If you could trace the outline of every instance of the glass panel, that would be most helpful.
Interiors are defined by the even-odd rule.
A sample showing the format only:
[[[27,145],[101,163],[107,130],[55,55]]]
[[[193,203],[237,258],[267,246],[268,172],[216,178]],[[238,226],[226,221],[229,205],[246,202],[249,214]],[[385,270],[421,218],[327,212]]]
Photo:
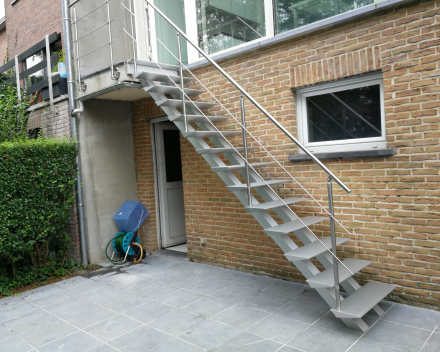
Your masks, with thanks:
[[[157,40],[158,62],[163,63],[176,65],[178,62],[170,52],[171,51],[177,59],[178,55],[176,30],[157,13],[155,13],[156,31],[156,36],[164,45],[163,45]],[[186,31],[184,4],[184,0],[161,0],[155,2],[156,6],[184,32]],[[182,62],[187,65],[187,42],[181,37]],[[170,50],[169,52],[164,46],[165,45]]]
[[[199,45],[203,50],[209,54],[217,52],[266,36],[264,6],[264,0],[197,0],[198,31],[199,35]]]
[[[43,61],[43,53],[41,50],[40,52],[26,59],[26,69],[29,69],[41,62]],[[31,86],[44,80],[44,69],[41,70],[34,73],[28,77],[28,86]]]
[[[278,34],[330,17],[374,3],[374,0],[292,0],[275,0],[275,32]]]
[[[340,91],[306,98],[308,125],[308,142],[317,142],[345,140],[364,138],[377,137],[382,136],[381,125],[381,117],[380,84],[370,86]]]
[[[182,169],[181,158],[180,141],[179,130],[163,130],[163,138],[164,144],[165,160],[166,178],[167,182],[173,182],[182,181]]]

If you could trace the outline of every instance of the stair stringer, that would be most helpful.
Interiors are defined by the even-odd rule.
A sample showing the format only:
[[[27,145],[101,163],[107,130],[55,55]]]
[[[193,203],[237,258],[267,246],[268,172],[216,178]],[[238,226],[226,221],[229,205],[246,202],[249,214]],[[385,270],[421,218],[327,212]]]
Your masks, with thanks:
[[[293,263],[307,279],[315,276],[320,272],[310,260],[304,260]],[[266,210],[251,213],[264,229],[279,225]],[[286,234],[272,237],[277,244],[285,253],[293,250],[299,247]],[[342,321],[349,327],[356,330],[366,331],[369,327],[361,318],[343,318]],[[334,290],[330,288],[320,288],[316,290],[331,308],[336,307]],[[216,172],[227,186],[236,185],[240,185],[241,181],[230,171]],[[278,197],[270,187],[265,186],[255,188],[259,195],[266,201],[276,200]],[[293,212],[284,207],[274,209],[283,222],[294,220],[298,218]],[[305,244],[312,242],[315,238],[308,229],[295,231],[295,235]],[[211,167],[224,166],[224,162],[216,155],[208,154],[202,154],[202,156]],[[189,137],[187,138],[196,149],[210,149],[209,145],[201,138]],[[225,156],[231,164],[235,165],[245,163],[239,156],[234,153],[226,153]],[[218,148],[225,147],[230,147],[229,143],[223,138],[210,137],[210,141]],[[171,118],[181,115],[177,108],[169,107],[160,107]],[[242,190],[233,192],[245,207],[248,202],[247,195]],[[198,122],[197,125],[202,131],[217,131],[210,123],[202,123]],[[331,266],[331,257],[328,253],[329,258],[324,255],[320,255],[318,259],[326,267]],[[151,92],[150,95],[156,102],[167,99],[166,95]],[[254,181],[263,180],[258,174],[250,170],[250,178]],[[352,283],[347,280],[343,283],[351,292],[356,290]],[[180,131],[184,133],[184,122],[173,121]],[[188,125],[188,131],[196,131],[191,125]],[[152,82],[146,82],[150,85],[155,84]],[[359,286],[354,279],[354,283]]]

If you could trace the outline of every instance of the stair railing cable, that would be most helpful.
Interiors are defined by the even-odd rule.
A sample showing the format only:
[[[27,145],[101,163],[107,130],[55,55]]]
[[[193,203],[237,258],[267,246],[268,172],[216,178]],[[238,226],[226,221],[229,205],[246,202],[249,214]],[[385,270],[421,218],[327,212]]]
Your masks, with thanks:
[[[245,130],[249,135],[267,154],[276,163],[314,202],[330,217],[348,234],[353,237],[353,235],[347,228],[328,211],[325,207],[321,205],[319,201],[303,186],[296,179],[270,152],[262,145],[260,141],[255,138],[252,134],[217,98],[192,72],[182,63],[183,68],[185,68],[191,75],[211,96],[215,100],[235,121],[240,127],[245,129]],[[132,13],[133,17],[140,22],[159,43],[179,62],[179,58],[175,56],[173,52],[144,24],[139,18]],[[135,39],[124,29],[127,35],[136,42],[138,41]],[[203,112],[197,107],[201,114],[205,116]],[[130,11],[124,4],[121,5]],[[186,94],[185,93],[185,97],[191,100]],[[147,51],[140,47],[140,48],[145,52]],[[214,125],[212,126],[218,130],[216,126]],[[211,121],[207,120],[212,124]],[[283,202],[286,205],[282,199],[280,198]]]
[[[273,192],[279,199],[292,213],[299,220],[303,226],[309,230],[312,235],[316,238],[333,257],[333,258],[343,266],[353,275],[355,274],[333,253],[331,249],[326,246],[303,221],[299,218],[282,198],[278,194],[255,169],[238,151],[232,144],[223,134],[207,117],[200,108],[194,105],[201,114],[221,136],[223,136],[225,141],[232,147],[243,160],[245,164],[255,172],[261,179],[265,185],[270,188]],[[161,70],[164,75],[168,77],[170,81],[176,86],[189,101],[193,101],[191,99],[177,83],[173,81],[169,75],[165,71],[156,61],[152,61]],[[139,45],[138,41],[132,36],[123,28],[124,32],[134,41],[138,44],[138,47],[146,53],[147,52],[143,47]],[[150,32],[171,54],[175,58],[179,61],[171,51],[145,26]],[[261,145],[252,135],[248,130],[245,131],[255,140]],[[330,217],[337,221],[332,214]],[[122,6],[129,10],[123,3]],[[291,177],[298,183],[292,175]],[[277,162],[272,155],[270,156]],[[232,114],[231,116],[236,120],[236,119]],[[135,15],[134,18],[139,20]],[[336,296],[336,300],[340,299]],[[334,233],[334,230],[331,232]],[[266,151],[266,149],[262,146]]]

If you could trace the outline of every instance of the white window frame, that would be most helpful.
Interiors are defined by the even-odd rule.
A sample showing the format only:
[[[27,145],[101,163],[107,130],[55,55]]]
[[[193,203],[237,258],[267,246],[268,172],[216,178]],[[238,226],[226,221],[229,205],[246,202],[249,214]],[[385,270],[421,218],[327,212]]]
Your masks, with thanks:
[[[362,76],[345,79],[335,82],[321,84],[311,87],[303,88],[296,90],[297,112],[298,136],[301,143],[312,153],[334,152],[355,151],[361,151],[379,149],[386,149],[385,109],[384,108],[383,77],[382,73],[377,74],[367,74]],[[345,140],[318,142],[308,142],[308,135],[307,111],[306,100],[307,97],[315,96],[345,90],[363,87],[380,84],[380,93],[381,129],[382,135],[378,137],[364,138]]]
[[[265,23],[266,33],[264,37],[248,42],[217,52],[210,54],[211,55],[219,55],[252,45],[253,44],[274,37],[274,17],[273,0],[264,0]],[[198,41],[197,8],[196,0],[184,0],[185,12],[185,19],[196,19],[194,20],[186,20],[186,34],[193,42],[199,45]],[[198,51],[188,44],[188,62],[192,63],[205,59],[200,57]]]

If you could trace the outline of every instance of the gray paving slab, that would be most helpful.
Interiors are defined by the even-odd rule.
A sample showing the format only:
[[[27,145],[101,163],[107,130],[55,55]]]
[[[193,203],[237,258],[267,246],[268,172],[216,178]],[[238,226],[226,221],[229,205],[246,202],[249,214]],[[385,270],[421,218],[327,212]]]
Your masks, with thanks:
[[[183,273],[187,273],[198,268],[203,267],[203,265],[201,264],[191,262],[175,261],[176,262],[172,264],[167,266],[168,269],[175,270]]]
[[[304,330],[310,326],[308,324],[291,319],[281,316],[273,315],[269,315],[269,316],[258,322],[246,330],[247,332],[270,339],[280,343],[285,344],[301,333]]]
[[[105,344],[103,344],[99,346],[87,351],[88,352],[117,352],[119,351],[109,345]]]
[[[273,341],[266,339],[244,332],[242,332],[223,344],[213,350],[213,352],[274,352],[279,350],[282,345]]]
[[[263,276],[254,275],[252,274],[247,273],[241,277],[238,281],[235,281],[236,284],[239,285],[250,288],[260,290],[264,290],[274,285],[275,285],[278,280],[271,278]]]
[[[91,309],[96,307],[97,305],[93,303],[83,299],[77,299],[79,300],[74,300],[66,302],[59,303],[52,306],[49,306],[45,308],[48,312],[62,319],[64,319],[69,316],[77,313],[78,312],[91,310]]]
[[[349,352],[401,352],[403,351],[399,349],[395,349],[389,346],[377,344],[367,340],[365,340],[359,339],[349,350]]]
[[[218,298],[209,296],[204,298],[182,308],[182,309],[199,315],[203,317],[208,318],[219,313],[232,306],[235,303]]]
[[[138,272],[137,274],[149,280],[154,281],[164,281],[171,278],[176,277],[181,275],[182,274],[178,271],[165,268],[159,268],[159,270],[157,270],[150,272],[149,271],[143,272]]]
[[[61,293],[54,294],[37,299],[31,302],[33,304],[44,309],[50,308],[51,307],[57,304],[63,303],[64,304],[68,304],[72,302],[78,302],[82,301],[82,299],[65,291],[61,291]]]
[[[181,289],[181,290],[171,293],[159,299],[159,301],[165,304],[173,306],[179,308],[185,306],[207,296],[200,294],[196,292],[190,291],[185,289]]]
[[[152,349],[150,350],[153,352],[169,352],[173,351],[184,352],[201,352],[205,351],[205,350],[177,338],[173,338],[171,339],[158,345]]]
[[[215,280],[228,283],[238,284],[243,280],[249,280],[249,274],[247,273],[231,270],[224,270],[223,272],[218,275],[215,276],[214,279]]]
[[[302,332],[301,334],[288,343],[289,346],[309,352],[344,352],[358,339],[352,336],[320,328],[312,325],[311,327]]]
[[[423,329],[432,330],[440,323],[440,312],[427,309],[424,309],[406,305],[396,304],[383,316],[382,320],[390,321],[399,323]]]
[[[261,292],[256,295],[252,297],[241,303],[244,306],[253,308],[261,310],[268,312],[273,312],[284,306],[290,302],[291,302],[291,298],[286,297],[267,293]]]
[[[118,312],[96,305],[90,309],[86,311],[82,311],[64,318],[65,321],[81,329],[85,329],[91,326],[115,316],[118,315]]]
[[[230,301],[236,303],[238,303],[256,295],[258,291],[253,289],[247,288],[240,286],[235,285],[231,285],[213,294],[212,296]]]
[[[82,352],[87,351],[102,344],[102,342],[91,336],[81,331],[72,334],[64,337],[45,345],[38,348],[38,352],[57,352],[55,351],[64,352]]]
[[[355,337],[359,337],[364,334],[363,332],[348,328],[342,321],[341,319],[336,318],[332,312],[328,312],[328,313],[318,320],[314,325],[331,330],[346,334],[351,335]],[[370,328],[378,319],[378,317],[366,316],[362,318]]]
[[[152,328],[148,326],[143,326],[124,334],[110,341],[109,340],[109,344],[114,347],[123,352],[143,352],[150,349],[159,344],[162,343],[171,338],[171,336]]]
[[[28,344],[18,337],[16,336],[15,336],[1,342],[1,351],[4,352],[22,352],[35,351],[33,347]]]
[[[0,342],[7,339],[12,337],[15,336],[15,333],[14,333],[10,330],[5,327],[6,326],[0,325]]]
[[[22,299],[21,295],[19,296],[15,296],[7,297],[0,299],[0,311],[4,309],[19,305],[27,302]]]
[[[431,333],[428,331],[390,322],[379,320],[362,338],[376,343],[411,352],[418,352]]]
[[[179,335],[180,338],[193,344],[199,347],[206,349],[212,349],[219,346],[229,340],[236,335],[240,333],[240,330],[235,328],[224,325],[223,324],[208,320],[206,320],[201,323],[191,328]]]
[[[305,352],[291,347],[289,346],[283,346],[282,348],[277,351],[278,352],[296,352],[298,351]]]
[[[118,296],[109,298],[110,297],[104,297],[99,301],[99,305],[110,308],[113,310],[121,313],[141,305],[147,301],[146,299],[138,295],[128,292],[126,292]]]
[[[154,284],[154,281],[149,280],[144,277],[137,275],[133,273],[121,273],[114,277],[114,279],[107,282],[112,286],[117,287],[123,290],[130,291],[134,291],[148,286]]]
[[[109,286],[105,284],[98,281],[93,280],[89,280],[88,282],[80,286],[73,287],[66,290],[69,293],[81,298],[87,298],[92,296],[93,295],[99,295],[100,291],[105,291],[109,289]]]
[[[29,302],[31,302],[39,299],[45,297],[55,294],[59,294],[63,292],[58,286],[54,285],[46,285],[48,286],[44,286],[27,291],[21,294],[20,297],[25,300]]]
[[[198,276],[204,278],[215,277],[220,274],[225,273],[226,269],[218,267],[205,265],[196,268],[188,273],[192,275]]]
[[[81,276],[77,276],[64,280],[60,281],[54,284],[56,286],[64,290],[82,285],[90,281],[91,280]]]
[[[37,312],[41,311],[41,309],[29,303],[24,303],[26,304],[21,304],[19,305],[6,308],[0,311],[0,324],[11,320],[15,319]]]
[[[150,301],[140,306],[124,312],[124,315],[139,321],[143,323],[147,323],[154,320],[159,318],[177,309],[176,308],[168,305],[166,305],[156,301]]]
[[[47,325],[60,319],[51,314],[44,311],[40,310],[33,313],[26,315],[20,317],[3,323],[4,326],[12,331],[16,334],[21,334],[27,331],[29,331],[44,325]]]
[[[201,323],[205,318],[186,311],[180,310],[176,310],[171,312],[148,323],[148,325],[161,331],[169,334],[175,336],[190,328],[195,325]]]
[[[328,307],[328,306],[324,299],[320,296],[316,290],[312,289],[308,291],[307,291],[299,296],[298,295],[297,300],[304,301],[317,304],[323,305]]]
[[[116,337],[124,334],[132,330],[141,326],[141,323],[127,317],[121,315],[117,315],[113,317],[104,321],[91,326],[87,330],[88,333],[102,341],[106,342]]]
[[[187,289],[203,294],[210,295],[226,287],[225,283],[213,280],[214,279],[203,279],[201,282],[200,280],[196,283],[188,286]]]
[[[78,331],[78,329],[71,325],[60,320],[58,320],[49,324],[41,326],[35,329],[31,330],[19,335],[21,338],[31,345],[36,348],[54,341]]]
[[[240,305],[236,305],[232,307],[211,318],[214,320],[236,328],[244,330],[258,321],[262,319],[268,315],[268,313],[262,311]]]
[[[440,334],[438,333],[433,333],[421,350],[421,352],[438,352],[440,349]]]
[[[319,319],[329,312],[330,307],[304,301],[293,300],[281,309],[275,312],[276,315],[280,315],[289,318],[297,320],[311,324]]]
[[[277,282],[272,286],[263,291],[263,292],[294,298],[295,298],[301,295],[307,291],[310,291],[310,287],[297,283],[279,280],[277,280]]]
[[[164,280],[165,283],[182,288],[187,288],[185,287],[191,286],[198,282],[202,281],[203,279],[197,276],[182,273],[179,276]]]
[[[181,289],[179,287],[173,286],[168,283],[159,282],[148,286],[135,292],[135,294],[149,300],[158,300],[169,294]]]

